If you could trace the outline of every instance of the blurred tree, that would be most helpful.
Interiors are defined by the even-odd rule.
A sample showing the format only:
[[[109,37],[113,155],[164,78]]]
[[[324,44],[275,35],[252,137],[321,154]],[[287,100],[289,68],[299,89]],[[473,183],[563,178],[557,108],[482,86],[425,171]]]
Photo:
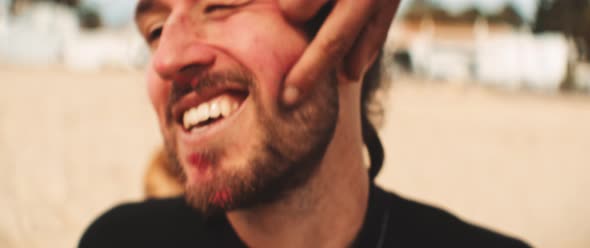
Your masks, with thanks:
[[[453,16],[449,16],[454,19],[458,22],[469,23],[473,23],[479,18],[484,16],[478,9],[474,8],[471,8],[467,10],[458,15]]]
[[[475,7],[467,9],[457,14],[452,14],[448,12],[440,6],[434,5],[426,0],[414,0],[409,7],[404,16],[405,19],[414,20],[419,20],[425,17],[432,17],[433,20],[448,23],[474,23],[479,18],[484,18],[493,23],[506,23],[515,26],[520,26],[524,24],[524,20],[513,7],[512,5],[505,5],[503,9],[497,13],[491,14],[485,14]]]
[[[433,8],[432,7],[427,1],[423,0],[415,0],[411,2],[411,4],[408,9],[405,13],[403,18],[410,20],[418,20],[432,15]]]
[[[39,2],[52,2],[65,5],[72,7],[75,7],[79,5],[79,0],[12,0],[10,4],[10,11],[12,15],[17,14],[31,5],[31,4]]]
[[[536,22],[533,29],[535,33],[548,32],[562,32],[568,36],[573,37],[576,42],[576,44],[580,49],[581,54],[586,60],[590,57],[588,53],[588,48],[590,48],[590,28],[587,27],[590,23],[590,1],[586,0],[542,0],[536,16]]]
[[[30,6],[35,3],[46,2],[50,2],[71,7],[74,8],[77,13],[81,27],[89,29],[94,29],[102,26],[102,21],[99,14],[97,9],[94,7],[80,4],[80,0],[13,0],[10,6],[10,10],[12,14],[17,14]]]
[[[489,15],[488,18],[489,22],[494,23],[507,23],[513,26],[522,26],[525,22],[523,19],[517,12],[512,5],[505,5],[503,9],[498,13],[494,15]]]
[[[89,29],[94,29],[98,28],[102,26],[102,21],[98,12],[95,8],[88,6],[80,6],[77,10],[78,16],[80,21],[80,25],[82,28]]]
[[[478,17],[483,16],[477,9],[473,8],[468,9],[460,13],[456,14],[452,14],[448,12],[444,9],[439,6],[433,5],[428,1],[424,0],[414,0],[406,12],[404,16],[405,19],[414,20],[419,20],[425,17],[431,17],[435,21],[447,23],[470,22],[474,22]]]

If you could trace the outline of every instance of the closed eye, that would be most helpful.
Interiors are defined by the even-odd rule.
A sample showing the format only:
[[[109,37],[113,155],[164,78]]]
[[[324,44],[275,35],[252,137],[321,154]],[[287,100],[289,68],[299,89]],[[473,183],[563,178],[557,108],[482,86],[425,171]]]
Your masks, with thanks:
[[[230,10],[236,7],[236,5],[218,4],[211,4],[205,8],[205,12],[206,14],[210,14],[217,11],[226,10]]]
[[[253,0],[239,0],[227,1],[220,0],[216,1],[211,1],[204,9],[204,14],[215,19],[219,18],[222,19],[231,15],[241,8],[251,3]]]
[[[160,37],[162,33],[163,29],[160,25],[160,27],[158,27],[149,32],[148,37],[147,35],[147,40],[148,42],[152,42],[160,38]]]

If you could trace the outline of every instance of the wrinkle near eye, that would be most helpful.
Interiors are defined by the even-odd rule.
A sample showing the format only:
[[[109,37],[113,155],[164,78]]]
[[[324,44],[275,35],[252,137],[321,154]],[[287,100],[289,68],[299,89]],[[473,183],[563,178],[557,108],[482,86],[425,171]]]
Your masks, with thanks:
[[[227,17],[232,14],[240,8],[245,6],[252,2],[252,0],[212,0],[210,1],[204,1],[203,4],[205,4],[203,12],[207,18],[220,19]]]
[[[166,22],[166,16],[162,15],[154,14],[150,14],[149,16],[145,16],[138,21],[137,25],[140,32],[146,43],[151,46],[153,42],[159,39],[163,31],[165,20]]]
[[[146,42],[149,43],[158,38],[161,31],[160,30],[168,16],[170,12],[170,7],[162,4],[161,2],[152,0],[141,0],[138,4],[135,15],[135,21],[138,29]]]
[[[241,5],[249,3],[253,1],[254,0],[220,0],[216,1],[224,4],[233,5]]]
[[[157,39],[159,39],[163,30],[163,28],[164,27],[160,26],[153,29],[148,33],[147,40],[148,42],[152,42],[156,40]]]

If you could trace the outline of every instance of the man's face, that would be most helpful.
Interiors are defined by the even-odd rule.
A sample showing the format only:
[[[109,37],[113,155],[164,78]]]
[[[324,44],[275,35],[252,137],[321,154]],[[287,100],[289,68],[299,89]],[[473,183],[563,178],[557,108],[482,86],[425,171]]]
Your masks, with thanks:
[[[157,0],[140,2],[136,19],[140,29],[153,51],[152,65],[148,69],[148,88],[150,97],[157,114],[171,163],[176,165],[186,187],[187,200],[196,208],[206,213],[215,211],[249,207],[275,200],[306,181],[318,166],[333,135],[338,113],[338,95],[336,81],[333,75],[326,75],[324,82],[316,82],[316,87],[307,99],[295,108],[285,109],[276,104],[283,77],[307,45],[307,38],[302,28],[286,21],[279,10],[276,0]]]

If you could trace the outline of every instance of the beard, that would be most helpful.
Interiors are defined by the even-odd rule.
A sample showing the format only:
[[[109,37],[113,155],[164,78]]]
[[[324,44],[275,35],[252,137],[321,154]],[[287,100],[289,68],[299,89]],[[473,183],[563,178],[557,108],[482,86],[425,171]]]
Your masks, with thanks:
[[[198,92],[203,87],[213,87],[228,81],[238,82],[248,87],[256,113],[255,130],[249,130],[255,136],[248,145],[245,154],[237,155],[226,146],[214,145],[199,151],[215,170],[213,178],[205,183],[195,183],[189,180],[186,170],[181,163],[178,154],[177,142],[174,135],[164,137],[169,163],[174,167],[178,177],[185,186],[185,198],[188,204],[205,216],[209,216],[232,210],[252,208],[277,201],[283,198],[295,189],[305,184],[318,169],[334,134],[339,110],[337,81],[334,74],[326,75],[324,81],[315,83],[315,87],[301,103],[291,108],[265,106],[260,96],[260,86],[249,71],[243,67],[220,73],[203,75],[199,80],[199,86],[192,89]],[[188,93],[188,89],[176,89],[173,84],[170,99],[178,99],[180,95]],[[231,164],[223,163],[230,158]],[[172,126],[168,125],[168,130],[172,130]]]

